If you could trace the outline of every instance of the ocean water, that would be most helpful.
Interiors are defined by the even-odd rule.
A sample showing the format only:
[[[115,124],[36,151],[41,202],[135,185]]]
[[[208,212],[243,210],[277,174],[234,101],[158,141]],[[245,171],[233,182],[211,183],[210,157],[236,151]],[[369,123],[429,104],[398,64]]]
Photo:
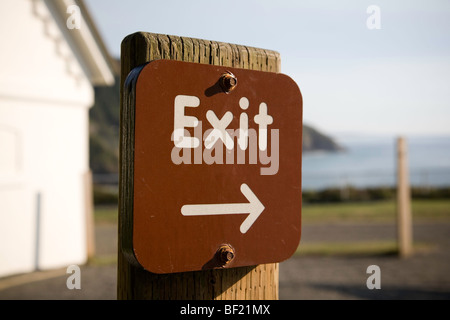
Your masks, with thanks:
[[[364,187],[395,186],[396,182],[396,137],[339,137],[337,141],[347,149],[342,152],[304,152],[302,164],[302,185],[304,190],[310,189],[315,190],[330,187],[341,187],[345,186]],[[450,186],[450,136],[407,136],[408,162],[410,182],[412,186],[435,187]]]

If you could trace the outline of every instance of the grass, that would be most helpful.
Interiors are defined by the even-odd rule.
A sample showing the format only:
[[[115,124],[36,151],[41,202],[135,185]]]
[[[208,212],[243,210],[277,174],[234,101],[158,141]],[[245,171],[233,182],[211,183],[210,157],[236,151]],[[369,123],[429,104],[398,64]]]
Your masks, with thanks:
[[[103,205],[101,206],[96,206],[94,210],[94,220],[96,224],[117,224],[118,220],[118,207],[115,205],[109,205],[107,206]]]
[[[450,219],[450,199],[445,199],[443,200],[416,200],[412,202],[413,218],[424,219]]]
[[[104,266],[117,264],[117,254],[113,254],[109,255],[106,255],[96,256],[89,259],[88,264],[88,265],[97,266]]]
[[[295,253],[297,255],[319,255],[323,256],[338,255],[354,256],[369,255],[391,255],[398,254],[398,245],[396,241],[392,240],[393,241],[369,241],[347,242],[329,242],[311,243],[301,244]],[[424,252],[432,249],[432,245],[425,243],[414,243],[414,252]]]
[[[392,200],[385,200],[383,201],[343,203],[323,204],[304,204],[302,210],[302,223],[308,223],[335,222],[396,222],[396,203]],[[412,200],[412,209],[413,221],[417,221],[441,219],[446,219],[450,220],[450,199],[445,199],[441,200]]]

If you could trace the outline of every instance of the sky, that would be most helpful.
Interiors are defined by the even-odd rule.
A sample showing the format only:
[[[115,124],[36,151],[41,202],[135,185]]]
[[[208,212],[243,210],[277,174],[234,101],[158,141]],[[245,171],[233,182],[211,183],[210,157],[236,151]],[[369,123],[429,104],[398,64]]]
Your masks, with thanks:
[[[125,36],[138,31],[142,31],[233,43],[278,51],[281,56],[281,72],[288,75],[298,84],[303,96],[303,121],[327,134],[336,135],[350,134],[390,136],[403,135],[450,135],[450,0],[417,0],[344,0],[340,1],[332,0],[232,0],[224,1],[202,0],[195,1],[171,0],[151,1],[145,0],[84,0],[112,56],[120,57],[120,43]],[[371,9],[374,4],[376,11]]]

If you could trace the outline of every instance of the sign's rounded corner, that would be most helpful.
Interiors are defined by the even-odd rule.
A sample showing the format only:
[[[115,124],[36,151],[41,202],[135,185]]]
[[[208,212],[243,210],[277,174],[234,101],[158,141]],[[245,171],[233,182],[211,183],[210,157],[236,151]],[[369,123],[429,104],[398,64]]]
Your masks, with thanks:
[[[123,255],[129,263],[136,267],[143,267],[138,260],[137,256],[136,256],[134,248],[129,248],[123,247],[122,249],[122,253]]]
[[[292,247],[290,251],[287,251],[286,257],[280,261],[278,262],[282,262],[287,260],[291,258],[298,252],[299,252],[301,243],[301,230],[300,232],[298,235],[298,236],[297,240],[292,242],[293,243]]]

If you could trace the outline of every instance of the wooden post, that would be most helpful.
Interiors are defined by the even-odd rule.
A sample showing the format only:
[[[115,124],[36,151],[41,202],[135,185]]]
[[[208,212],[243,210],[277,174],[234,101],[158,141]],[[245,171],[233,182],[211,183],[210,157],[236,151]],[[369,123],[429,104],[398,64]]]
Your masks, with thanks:
[[[124,143],[134,143],[134,136],[124,135],[129,128],[124,128],[123,96],[123,83],[129,72],[135,67],[152,60],[161,59],[167,59],[273,72],[280,72],[280,57],[277,52],[238,45],[190,38],[140,32],[128,36],[122,41],[121,54],[121,137],[120,166],[118,269],[118,299],[186,299],[199,300],[278,299],[278,263],[246,267],[200,271],[160,275],[148,272],[129,263],[122,252],[122,242],[123,238],[122,229],[124,221],[121,217],[129,210],[133,210],[132,196],[133,184],[132,180],[123,177],[133,176],[133,168],[129,161],[134,158],[129,154],[125,154]]]
[[[87,255],[88,259],[95,257],[95,234],[93,206],[94,206],[93,199],[93,184],[92,171],[88,169],[83,175],[84,188],[85,196],[85,207],[86,229],[86,239]]]
[[[408,162],[406,141],[403,137],[399,137],[397,141],[397,208],[398,230],[398,235],[399,255],[402,257],[407,257],[411,255],[413,251],[412,244],[412,228],[411,205],[411,201],[409,181],[408,170]]]

